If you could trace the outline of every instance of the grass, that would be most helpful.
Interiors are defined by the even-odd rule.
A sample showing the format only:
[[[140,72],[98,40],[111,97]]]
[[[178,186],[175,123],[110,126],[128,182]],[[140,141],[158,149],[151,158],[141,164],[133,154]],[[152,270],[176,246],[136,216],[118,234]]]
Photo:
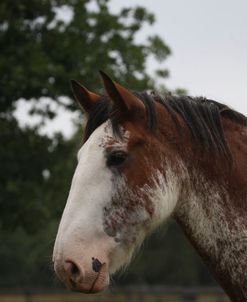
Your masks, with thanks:
[[[198,293],[194,294],[192,293],[188,294],[170,293],[164,293],[138,292],[129,292],[125,292],[111,293],[106,293],[94,295],[86,295],[75,293],[66,292],[56,293],[35,293],[12,294],[10,293],[0,294],[0,301],[3,302],[111,302],[135,302],[139,301],[144,302],[165,302],[163,301],[172,302],[211,302],[228,302],[230,301],[224,294],[220,293]]]

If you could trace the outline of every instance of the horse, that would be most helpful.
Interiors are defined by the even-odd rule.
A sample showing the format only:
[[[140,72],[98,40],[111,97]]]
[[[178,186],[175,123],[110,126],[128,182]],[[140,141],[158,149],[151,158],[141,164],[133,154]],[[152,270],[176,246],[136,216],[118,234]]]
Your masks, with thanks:
[[[163,96],[153,93],[131,91],[113,80],[105,72],[100,72],[106,95],[99,95],[90,91],[75,81],[71,81],[73,94],[86,114],[87,120],[84,135],[84,142],[77,155],[78,162],[73,178],[67,202],[60,223],[54,247],[53,256],[54,269],[58,277],[71,290],[86,293],[97,293],[108,287],[111,275],[121,267],[127,265],[146,237],[170,217],[176,220],[215,278],[229,296],[232,301],[247,301],[247,169],[246,154],[247,132],[247,117],[221,103],[201,97],[178,96],[170,94]]]

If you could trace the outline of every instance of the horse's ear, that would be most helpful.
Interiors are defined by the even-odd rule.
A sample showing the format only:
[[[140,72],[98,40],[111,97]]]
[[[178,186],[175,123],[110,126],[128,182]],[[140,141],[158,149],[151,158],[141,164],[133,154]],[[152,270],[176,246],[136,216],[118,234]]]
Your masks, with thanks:
[[[71,80],[71,87],[73,94],[75,98],[79,103],[84,110],[88,113],[97,102],[99,101],[100,97],[100,96],[90,91],[76,81],[75,80]]]
[[[111,80],[111,78],[106,74],[102,71],[100,71],[100,74],[103,81],[104,87],[108,95],[111,99],[120,112],[124,113],[128,113],[135,110],[145,110],[145,107],[142,101],[130,91],[119,84]]]

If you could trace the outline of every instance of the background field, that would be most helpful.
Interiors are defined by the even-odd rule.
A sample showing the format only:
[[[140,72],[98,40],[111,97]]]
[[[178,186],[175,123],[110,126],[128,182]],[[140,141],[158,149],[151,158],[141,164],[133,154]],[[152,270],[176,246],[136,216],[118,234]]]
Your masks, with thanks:
[[[3,302],[106,302],[110,301],[117,302],[134,302],[138,301],[147,302],[219,302],[229,302],[230,300],[224,295],[220,289],[214,288],[175,288],[168,288],[155,286],[157,287],[151,287],[127,288],[115,289],[110,292],[109,291],[103,294],[92,295],[74,294],[67,292],[34,292],[10,294],[0,295],[0,301]]]

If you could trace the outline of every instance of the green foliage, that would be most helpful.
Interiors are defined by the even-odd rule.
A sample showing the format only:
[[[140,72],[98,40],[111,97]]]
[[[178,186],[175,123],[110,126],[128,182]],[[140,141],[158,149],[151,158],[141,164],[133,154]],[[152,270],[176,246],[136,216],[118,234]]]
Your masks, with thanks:
[[[61,200],[63,202],[68,191],[70,181],[74,167],[74,156],[75,149],[72,141],[65,142],[61,135],[58,135],[52,140],[45,136],[38,135],[37,129],[26,128],[24,129],[19,128],[16,120],[12,117],[8,118],[0,118],[0,131],[1,135],[0,162],[1,166],[0,173],[0,202],[1,224],[4,229],[14,229],[20,226],[24,227],[26,231],[34,233],[46,224],[46,221],[55,217],[61,214]],[[70,160],[64,160],[65,158]]]
[[[44,287],[49,287],[54,286],[54,276],[51,263],[51,257],[53,241],[57,226],[47,221],[47,225],[45,229],[39,231],[35,236],[28,234],[20,227],[11,231],[4,230],[0,228],[0,236],[3,243],[0,249],[0,256],[3,261],[0,268],[0,274],[5,277],[0,279],[0,289],[7,289],[14,288],[22,290],[26,288],[34,287],[38,288],[42,285]]]
[[[152,25],[155,17],[144,8],[140,7],[122,9],[118,14],[114,14],[109,11],[107,0],[98,1],[94,0],[58,0],[54,1],[46,0],[41,0],[15,2],[7,0],[2,0],[0,6],[0,46],[1,50],[0,67],[1,72],[0,77],[1,88],[0,97],[0,111],[12,110],[16,101],[20,98],[30,99],[45,96],[58,100],[58,96],[65,95],[70,96],[68,80],[74,78],[80,80],[84,85],[94,89],[99,89],[98,69],[104,70],[122,82],[126,82],[137,90],[147,89],[154,86],[153,80],[146,71],[146,59],[149,55],[153,55],[160,62],[170,54],[170,48],[158,37],[149,37],[145,44],[134,43],[136,35],[145,23]],[[64,8],[67,15],[71,14],[74,18],[69,22],[59,19],[55,13]]]
[[[14,228],[19,225],[23,224],[32,229],[39,227],[39,218],[48,217],[47,209],[44,207],[42,197],[45,184],[45,180],[42,174],[45,169],[50,166],[52,155],[47,151],[51,142],[48,138],[37,135],[36,129],[20,129],[15,119],[11,118],[7,119],[1,118],[0,123],[1,142],[0,155],[1,166],[0,173],[0,203],[1,223],[3,228]]]

